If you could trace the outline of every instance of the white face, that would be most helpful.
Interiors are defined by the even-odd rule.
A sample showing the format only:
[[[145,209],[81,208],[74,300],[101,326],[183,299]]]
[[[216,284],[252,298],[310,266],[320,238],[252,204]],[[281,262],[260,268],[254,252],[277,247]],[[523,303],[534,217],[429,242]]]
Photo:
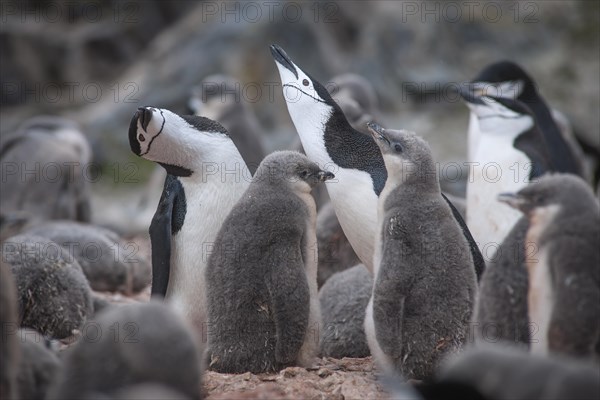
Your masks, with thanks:
[[[313,83],[306,73],[293,64],[298,74],[297,78],[292,71],[276,61],[282,82],[283,94],[286,101],[289,113],[302,141],[304,147],[307,153],[313,160],[318,161],[314,152],[316,150],[324,150],[323,136],[325,124],[333,111],[333,107],[327,104],[316,91]]]
[[[136,139],[140,147],[140,156],[151,161],[183,167],[194,171],[202,168],[202,164],[208,162],[225,162],[235,154],[240,155],[231,140],[225,133],[199,130],[178,115],[168,110],[150,107],[146,107],[147,112],[142,116],[138,117],[136,124],[137,128]]]
[[[513,99],[517,99],[523,91],[524,85],[523,81],[518,80],[516,81],[508,81],[496,83],[484,82],[479,82],[473,83],[474,93],[478,96],[489,96],[506,98]]]
[[[531,128],[534,122],[532,117],[526,114],[522,114],[508,108],[489,97],[480,97],[484,104],[468,103],[467,104],[471,111],[478,119],[479,131],[483,133],[501,134],[509,136],[515,136]]]

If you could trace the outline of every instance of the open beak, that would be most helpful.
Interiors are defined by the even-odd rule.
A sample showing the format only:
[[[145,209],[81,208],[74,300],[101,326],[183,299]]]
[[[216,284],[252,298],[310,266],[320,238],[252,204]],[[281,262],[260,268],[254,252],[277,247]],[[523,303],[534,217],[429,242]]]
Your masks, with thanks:
[[[480,98],[484,94],[481,89],[477,88],[474,84],[470,83],[464,83],[459,86],[459,92],[462,98],[468,103],[485,105],[484,101]]]
[[[516,193],[501,193],[497,195],[497,200],[507,204],[513,208],[519,210],[523,210],[527,203],[526,199]]]
[[[385,142],[389,147],[390,143],[390,142],[388,138],[384,135],[385,129],[376,123],[371,121],[367,123],[367,127],[369,131],[375,140],[379,140]]]
[[[287,69],[294,74],[297,80],[298,78],[298,73],[294,65],[289,57],[282,48],[274,44],[270,46],[271,53],[275,61],[279,64]]]
[[[325,171],[322,170],[317,173],[318,180],[322,182],[335,178],[335,176],[333,173],[326,171]]]

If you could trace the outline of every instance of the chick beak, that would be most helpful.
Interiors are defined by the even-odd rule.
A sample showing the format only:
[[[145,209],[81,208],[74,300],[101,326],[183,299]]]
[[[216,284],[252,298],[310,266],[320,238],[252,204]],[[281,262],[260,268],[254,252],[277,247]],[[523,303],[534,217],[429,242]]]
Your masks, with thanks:
[[[335,176],[334,174],[328,171],[324,171],[322,170],[317,173],[318,180],[322,182],[329,180],[334,178]]]
[[[367,127],[369,131],[373,137],[376,141],[379,140],[385,142],[388,146],[391,144],[388,138],[384,135],[385,129],[376,123],[371,121],[367,123]]]

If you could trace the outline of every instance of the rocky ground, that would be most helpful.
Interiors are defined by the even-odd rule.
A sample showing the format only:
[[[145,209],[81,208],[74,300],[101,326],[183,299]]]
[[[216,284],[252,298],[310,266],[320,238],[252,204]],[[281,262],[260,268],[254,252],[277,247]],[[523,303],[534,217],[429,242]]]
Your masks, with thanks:
[[[314,368],[308,369],[297,367],[289,367],[276,374],[262,374],[256,375],[248,373],[238,375],[226,374],[221,374],[209,371],[204,376],[204,386],[208,400],[235,399],[262,399],[266,398],[289,399],[330,399],[334,400],[353,399],[388,399],[389,397],[378,382],[371,357],[359,359],[352,358],[336,359],[328,358],[320,359]]]

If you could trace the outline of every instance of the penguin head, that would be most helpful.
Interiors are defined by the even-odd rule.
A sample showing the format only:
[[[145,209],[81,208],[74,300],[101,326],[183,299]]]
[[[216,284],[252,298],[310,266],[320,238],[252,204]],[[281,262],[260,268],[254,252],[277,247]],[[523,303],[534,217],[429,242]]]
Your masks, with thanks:
[[[581,212],[585,209],[580,206],[587,203],[591,207],[597,208],[598,206],[593,193],[586,183],[580,177],[570,174],[562,174],[558,173],[545,175],[535,182],[530,184],[516,193],[500,193],[497,197],[498,201],[508,204],[509,206],[518,210],[527,216],[531,216],[550,207],[566,205],[572,202],[578,203],[575,207],[571,207],[574,212]]]
[[[158,163],[164,167],[169,174],[184,177],[192,175],[194,171],[202,169],[203,163],[230,159],[235,154],[239,154],[224,128],[218,123],[210,119],[198,116],[181,116],[165,109],[150,107],[140,107],[133,116],[129,128],[129,140],[131,149],[136,155]]]
[[[313,127],[317,126],[322,128],[333,111],[337,106],[327,89],[316,80],[296,66],[282,48],[276,45],[272,45],[270,49],[279,71],[284,95],[290,115],[297,129],[302,134],[303,127],[308,126]]]
[[[252,181],[262,184],[274,185],[280,187],[286,187],[297,193],[309,193],[318,183],[333,179],[335,177],[333,173],[320,169],[318,165],[299,152],[293,151],[278,151],[270,154],[262,161]]]
[[[518,100],[526,103],[538,100],[538,93],[533,79],[518,65],[510,61],[501,61],[489,65],[481,71],[479,75],[469,83],[466,84],[461,87],[461,94],[468,103],[481,96],[491,96]]]
[[[427,142],[412,132],[404,130],[394,130],[386,129],[373,122],[367,124],[368,129],[381,151],[388,173],[388,179],[402,183],[408,181],[437,182],[437,176],[435,170],[435,164],[432,157],[431,150]]]
[[[467,103],[473,114],[477,117],[480,131],[484,133],[502,134],[511,137],[521,133],[531,128],[535,122],[532,112],[525,104],[517,100],[502,97],[482,96],[475,99],[478,101]]]
[[[201,84],[192,88],[188,105],[189,113],[196,115],[200,115],[213,120],[221,121],[228,116],[239,111],[246,105],[241,99],[241,87],[239,82],[232,77],[227,75],[216,74],[205,77]]]

